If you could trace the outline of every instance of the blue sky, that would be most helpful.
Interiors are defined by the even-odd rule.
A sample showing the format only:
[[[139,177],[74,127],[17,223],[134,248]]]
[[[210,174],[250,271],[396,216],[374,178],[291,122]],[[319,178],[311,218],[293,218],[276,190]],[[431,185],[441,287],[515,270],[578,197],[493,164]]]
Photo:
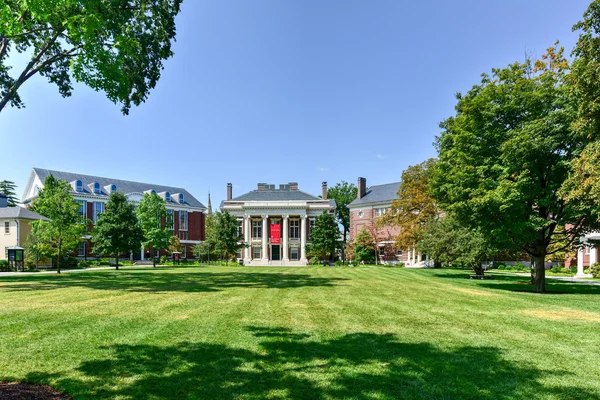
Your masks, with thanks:
[[[570,29],[581,17],[591,0],[475,0],[406,2],[397,0],[348,1],[292,0],[185,0],[177,22],[178,32],[174,58],[167,61],[160,81],[147,102],[126,116],[102,94],[78,84],[72,97],[63,100],[54,86],[39,76],[27,82],[21,92],[26,109],[5,109],[0,115],[0,178],[16,181],[20,197],[32,166],[184,187],[205,204],[209,189],[215,206],[225,197],[227,181],[234,183],[234,196],[255,189],[257,181],[279,184],[298,180],[301,189],[319,195],[322,180],[332,185],[343,180],[355,183],[358,176],[366,176],[368,185],[399,181],[403,169],[437,154],[431,143],[439,132],[438,123],[453,114],[456,92],[463,92],[479,81],[480,74],[525,58],[526,53],[539,56],[558,39],[570,53],[577,37]]]

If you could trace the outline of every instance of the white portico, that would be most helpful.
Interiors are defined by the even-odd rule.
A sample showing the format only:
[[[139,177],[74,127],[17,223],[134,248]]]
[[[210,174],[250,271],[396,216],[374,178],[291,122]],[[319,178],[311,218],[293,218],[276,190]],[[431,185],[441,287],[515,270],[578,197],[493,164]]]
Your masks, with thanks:
[[[324,212],[333,213],[335,209],[335,201],[326,199],[327,183],[323,182],[323,199],[298,190],[298,183],[292,183],[281,185],[276,190],[275,185],[258,184],[258,189],[232,199],[232,186],[228,183],[227,198],[221,205],[221,210],[229,212],[238,219],[244,240],[248,245],[239,256],[244,259],[244,264],[251,266],[282,265],[307,265],[306,245],[309,239],[310,231],[316,217]]]

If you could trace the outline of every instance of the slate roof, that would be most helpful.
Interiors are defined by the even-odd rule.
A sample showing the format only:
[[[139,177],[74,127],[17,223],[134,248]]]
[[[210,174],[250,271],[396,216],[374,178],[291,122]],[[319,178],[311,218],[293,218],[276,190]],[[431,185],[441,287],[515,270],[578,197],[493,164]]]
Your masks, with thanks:
[[[199,208],[207,208],[186,190],[182,188],[152,184],[122,180],[118,179],[95,176],[59,171],[36,168],[32,169],[38,176],[42,182],[51,174],[58,179],[70,182],[81,180],[83,184],[83,194],[99,196],[109,196],[103,187],[115,184],[118,192],[123,194],[134,193],[143,193],[149,190],[154,190],[159,193],[168,191],[171,195],[181,192],[184,196],[184,205]],[[95,194],[87,185],[97,182],[101,185],[102,194]],[[178,201],[172,201],[168,204],[178,205]]]
[[[15,207],[4,207],[0,208],[0,219],[16,219],[37,220],[41,219],[48,220],[49,219],[38,214],[34,212],[22,207],[17,206]]]
[[[260,202],[277,201],[319,201],[323,199],[307,193],[300,190],[282,189],[269,190],[266,189],[262,190],[254,190],[229,200],[234,202],[247,201],[256,201]],[[335,207],[336,205],[335,200],[329,200],[330,206]],[[223,201],[220,206],[223,207],[225,201]]]
[[[367,193],[360,199],[355,199],[351,204],[350,202],[349,207],[371,204],[377,203],[381,203],[390,202],[396,199],[398,190],[401,182],[388,183],[390,184],[376,185],[371,187],[367,189]]]

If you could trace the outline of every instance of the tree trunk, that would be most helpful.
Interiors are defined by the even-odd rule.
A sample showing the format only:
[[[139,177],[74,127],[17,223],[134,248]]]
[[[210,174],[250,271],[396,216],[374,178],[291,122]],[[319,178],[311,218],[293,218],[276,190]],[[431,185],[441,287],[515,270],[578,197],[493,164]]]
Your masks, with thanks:
[[[534,291],[537,293],[545,293],[545,258],[546,254],[545,249],[538,253],[535,257],[535,278]]]
[[[481,264],[482,263],[478,263],[473,265],[473,269],[476,274],[476,275],[480,276],[484,276],[484,270]]]
[[[59,245],[58,249],[57,264],[57,272],[58,274],[62,273],[60,271],[60,266],[61,250]]]
[[[154,248],[152,248],[153,261],[153,266],[155,269],[156,265],[156,256]]]
[[[119,256],[117,252],[115,257],[116,261],[116,270],[119,270]]]

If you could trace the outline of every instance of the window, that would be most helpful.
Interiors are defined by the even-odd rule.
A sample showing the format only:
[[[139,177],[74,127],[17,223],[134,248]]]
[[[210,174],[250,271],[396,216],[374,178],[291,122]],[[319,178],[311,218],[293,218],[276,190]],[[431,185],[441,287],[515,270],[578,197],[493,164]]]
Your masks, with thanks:
[[[375,211],[375,215],[378,217],[382,216],[390,209],[388,208],[376,208]]]
[[[244,236],[243,229],[243,220],[238,220],[237,222],[238,224],[236,232],[238,237],[241,238],[245,237]]]
[[[116,192],[117,188],[116,185],[112,184],[110,187],[110,192],[112,193]]]
[[[590,248],[591,247],[587,246],[585,248],[585,254],[588,255],[590,254]]]
[[[292,261],[296,261],[300,258],[298,256],[299,254],[298,249],[299,251],[298,247],[292,247],[291,250],[291,259]]]
[[[86,243],[84,242],[79,242],[78,247],[78,257],[85,257],[86,253]]]
[[[181,258],[183,259],[187,258],[187,246],[183,245],[182,248]]]
[[[5,234],[10,234],[10,222],[5,220],[4,225]]]
[[[76,191],[78,192],[82,192],[83,190],[83,185],[81,180],[77,180],[76,183]]]
[[[93,212],[92,219],[93,223],[97,222],[101,214],[105,212],[105,207],[104,203],[100,202],[93,202]]]
[[[361,210],[358,214],[358,215],[361,219],[364,215],[364,214]]]
[[[33,195],[36,196],[38,196],[40,188],[36,185],[34,187],[34,191]]]
[[[188,232],[186,231],[179,231],[178,234],[180,240],[188,240]]]
[[[255,246],[254,248],[253,246],[253,259],[260,259],[261,257],[261,248],[259,246]]]
[[[184,196],[183,194],[179,194],[179,203],[184,203]]]
[[[167,229],[172,230],[174,230],[174,222],[173,211],[172,209],[168,209],[167,211],[166,222]]]
[[[290,228],[289,233],[290,239],[299,239],[299,220],[290,220]]]
[[[187,231],[188,229],[188,211],[179,211],[179,231]]]
[[[309,222],[309,236],[311,232],[312,233],[313,230],[315,225],[315,221],[314,219],[310,219]]]
[[[396,256],[401,256],[403,255],[403,251],[401,250],[397,250],[396,254],[398,255]]]
[[[101,192],[100,184],[96,182],[95,184],[94,182],[94,193],[98,194],[102,193]]]
[[[87,218],[87,201],[83,200],[76,200],[76,201],[79,205],[79,214],[81,218],[81,222],[85,222],[85,221]]]
[[[165,192],[165,200],[168,202],[172,201],[171,200],[171,196],[169,192]]]
[[[253,239],[261,239],[262,237],[262,221],[260,220],[253,220],[252,223],[252,235]]]
[[[241,259],[243,258],[242,255],[242,251],[241,249],[237,251],[236,256],[237,259]]]

